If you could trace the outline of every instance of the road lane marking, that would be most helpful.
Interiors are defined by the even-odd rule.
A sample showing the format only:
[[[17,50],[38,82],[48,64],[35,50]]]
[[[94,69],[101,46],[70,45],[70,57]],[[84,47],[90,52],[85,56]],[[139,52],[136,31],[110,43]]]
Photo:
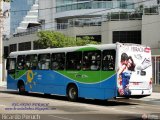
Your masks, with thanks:
[[[53,115],[48,115],[50,116],[61,119],[66,120],[75,120],[73,119],[72,119],[64,117],[57,116]]]

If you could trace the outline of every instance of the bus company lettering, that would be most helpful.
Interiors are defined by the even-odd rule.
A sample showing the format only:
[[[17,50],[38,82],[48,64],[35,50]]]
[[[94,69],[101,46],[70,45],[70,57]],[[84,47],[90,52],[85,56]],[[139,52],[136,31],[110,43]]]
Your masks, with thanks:
[[[147,48],[142,47],[138,47],[135,46],[131,47],[131,50],[134,52],[144,52],[149,53],[150,52],[150,48],[146,47]]]
[[[134,52],[144,52],[144,48],[142,47],[137,47],[135,46],[130,49]]]
[[[134,52],[147,52],[147,54],[150,50],[150,48],[137,47],[135,46],[130,49]]]

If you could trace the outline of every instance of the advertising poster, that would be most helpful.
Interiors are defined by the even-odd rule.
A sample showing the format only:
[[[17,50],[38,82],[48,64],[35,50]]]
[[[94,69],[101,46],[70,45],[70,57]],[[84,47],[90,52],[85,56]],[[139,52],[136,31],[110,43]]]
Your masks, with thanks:
[[[150,94],[151,91],[143,91],[143,89],[146,90],[151,90],[151,86],[150,81],[152,77],[152,72],[151,51],[149,47],[138,46],[134,45],[121,45],[120,48],[119,60],[118,77],[118,89],[119,95],[123,96],[123,95],[127,96],[126,95]],[[142,89],[142,91],[137,90],[139,89]],[[142,93],[139,93],[140,92]]]

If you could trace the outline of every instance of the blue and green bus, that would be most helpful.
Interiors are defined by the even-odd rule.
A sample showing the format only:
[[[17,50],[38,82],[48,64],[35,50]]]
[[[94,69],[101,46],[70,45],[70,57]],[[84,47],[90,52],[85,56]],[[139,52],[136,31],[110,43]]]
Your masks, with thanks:
[[[91,45],[74,47],[58,48],[53,48],[37,50],[11,52],[7,60],[7,65],[6,67],[8,71],[7,78],[7,88],[10,89],[18,90],[21,95],[27,92],[37,92],[41,93],[58,95],[67,96],[70,101],[76,101],[79,97],[84,98],[99,99],[103,100],[113,98],[120,96],[129,96],[140,95],[142,96],[151,95],[152,91],[152,78],[151,51],[149,47],[135,44],[127,44],[117,43],[113,44]]]

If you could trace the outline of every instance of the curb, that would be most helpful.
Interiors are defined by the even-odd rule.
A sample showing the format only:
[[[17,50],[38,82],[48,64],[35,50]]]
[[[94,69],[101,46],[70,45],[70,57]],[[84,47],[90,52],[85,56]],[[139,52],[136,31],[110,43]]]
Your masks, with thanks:
[[[144,99],[146,100],[142,99],[144,100],[132,99],[131,98],[131,102],[138,103],[148,104],[153,105],[160,105],[160,99],[154,99],[150,100]]]
[[[155,106],[160,105],[160,99],[154,99],[150,100],[146,98],[144,99],[145,98],[139,99],[133,98],[127,99],[123,98],[125,99],[121,98],[123,99],[116,99],[117,102],[123,102],[131,104],[144,104],[155,105],[157,105]]]

